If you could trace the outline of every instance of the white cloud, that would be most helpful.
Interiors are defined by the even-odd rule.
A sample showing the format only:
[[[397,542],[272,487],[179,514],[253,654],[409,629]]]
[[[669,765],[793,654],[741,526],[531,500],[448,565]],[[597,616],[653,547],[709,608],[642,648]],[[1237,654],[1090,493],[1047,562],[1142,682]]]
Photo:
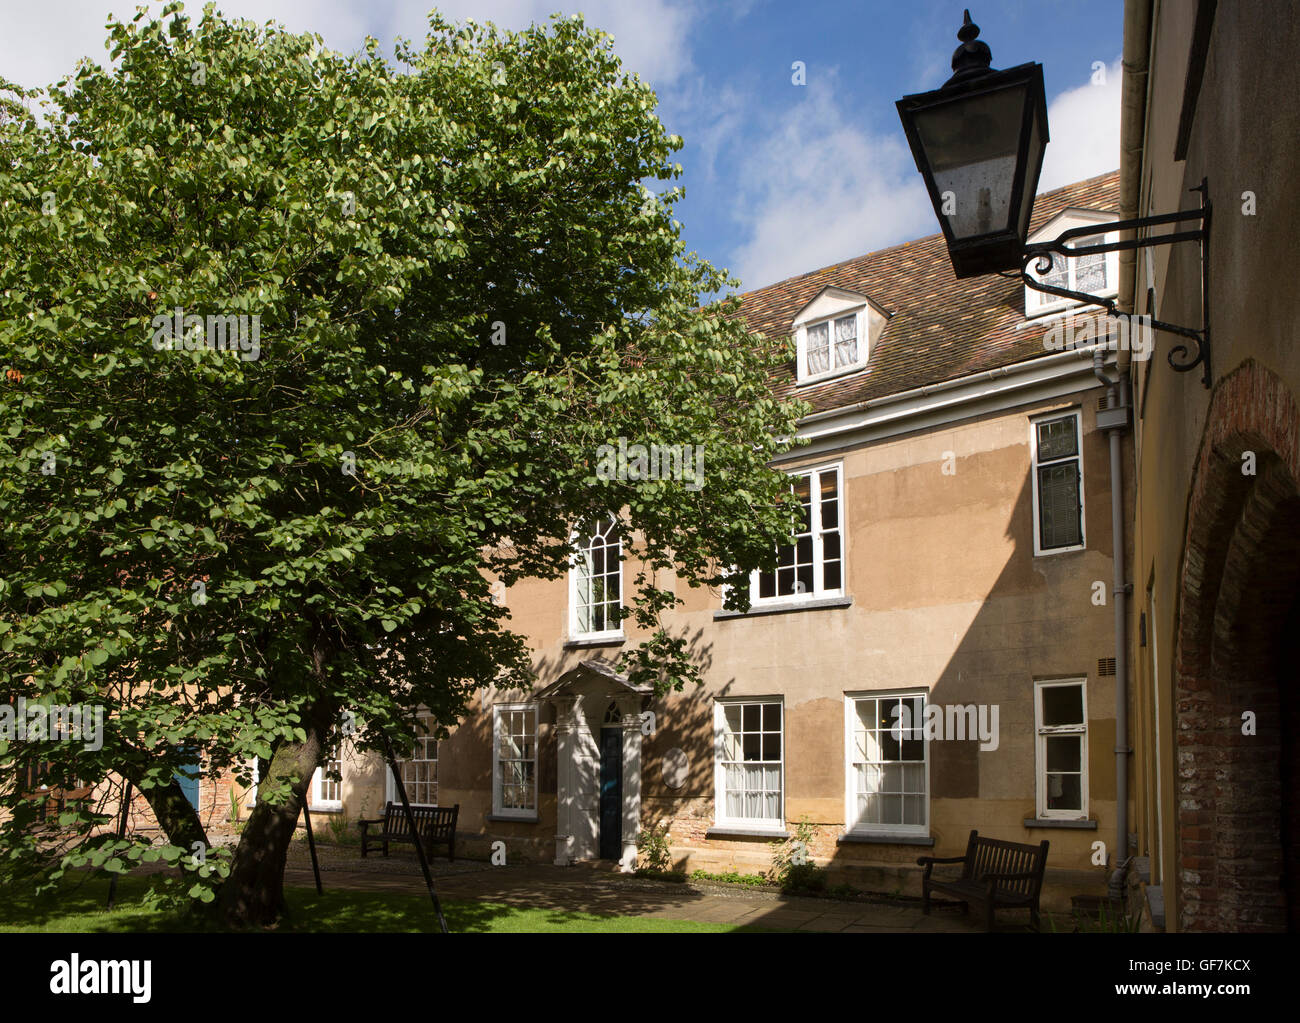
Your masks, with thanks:
[[[615,36],[615,49],[628,69],[658,84],[670,84],[692,67],[687,41],[698,14],[693,0],[640,0],[636,4],[615,0],[594,0],[577,4],[554,0],[376,0],[362,4],[352,0],[218,0],[218,7],[227,17],[280,22],[293,32],[319,32],[331,48],[347,51],[357,50],[367,33],[379,38],[390,55],[393,38],[399,33],[416,42],[425,38],[428,8],[436,6],[448,17],[458,20],[495,21],[504,27],[521,28],[532,22],[545,22],[558,7],[571,14],[581,8],[589,26],[601,28]],[[140,0],[46,0],[36,3],[5,3],[5,31],[0,36],[0,74],[27,87],[44,87],[72,70],[78,57],[89,56],[100,64],[107,61],[105,21],[110,10],[119,20],[130,21]],[[187,14],[196,19],[202,14],[202,0],[187,2]],[[153,13],[162,9],[160,0],[147,4]]]
[[[733,251],[729,264],[748,290],[866,253],[930,231],[916,229],[933,221],[927,197],[901,131],[877,137],[865,131],[837,103],[833,75],[800,89],[805,94],[796,105],[760,124],[739,166],[735,214],[747,238]]]
[[[810,84],[800,102],[780,115],[766,118],[751,109],[744,110],[746,135],[759,141],[747,145],[740,163],[736,216],[746,238],[732,253],[729,264],[748,290],[937,231],[937,223],[901,130],[876,137],[863,130],[837,102],[833,81],[825,85]],[[1060,93],[1048,106],[1051,135],[1038,190],[1045,191],[1116,169],[1119,164],[1120,62],[1108,66],[1103,80]],[[706,144],[725,145],[724,132],[738,131],[736,113],[726,104],[723,114],[701,135]]]
[[[1117,169],[1120,161],[1120,122],[1122,70],[1120,60],[1105,68],[1104,79],[1098,84],[1089,83],[1061,93],[1049,103],[1048,113],[1050,137],[1040,178],[1039,191],[1046,191]]]

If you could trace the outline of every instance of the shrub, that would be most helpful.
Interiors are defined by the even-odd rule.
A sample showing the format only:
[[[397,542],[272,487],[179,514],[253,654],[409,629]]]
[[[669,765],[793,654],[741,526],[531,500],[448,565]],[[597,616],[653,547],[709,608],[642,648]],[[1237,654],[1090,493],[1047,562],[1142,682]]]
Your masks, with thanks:
[[[742,874],[735,872],[712,873],[698,868],[691,875],[692,880],[719,882],[755,886],[764,886],[770,883],[768,878],[762,875],[748,874]]]
[[[652,872],[661,874],[671,872],[671,856],[668,844],[668,838],[670,827],[667,823],[661,823],[642,829],[638,841],[638,866]]]
[[[771,881],[788,893],[820,893],[826,890],[827,882],[826,871],[815,864],[808,853],[817,835],[814,826],[805,815],[796,825],[793,838],[772,844],[773,854],[773,866],[769,874]]]

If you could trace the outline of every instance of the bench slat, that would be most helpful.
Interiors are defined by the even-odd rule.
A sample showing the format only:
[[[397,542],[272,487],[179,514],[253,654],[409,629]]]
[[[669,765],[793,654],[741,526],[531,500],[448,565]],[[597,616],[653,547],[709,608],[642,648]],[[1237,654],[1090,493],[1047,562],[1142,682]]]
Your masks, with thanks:
[[[931,891],[941,891],[953,895],[965,903],[975,903],[984,907],[986,927],[992,930],[994,908],[1029,908],[1033,925],[1038,925],[1039,902],[1049,844],[1046,840],[1036,846],[996,839],[981,838],[976,830],[971,830],[960,878],[947,880],[930,876],[936,858],[923,856],[917,862],[926,867],[922,882],[923,896],[923,912],[929,913]]]

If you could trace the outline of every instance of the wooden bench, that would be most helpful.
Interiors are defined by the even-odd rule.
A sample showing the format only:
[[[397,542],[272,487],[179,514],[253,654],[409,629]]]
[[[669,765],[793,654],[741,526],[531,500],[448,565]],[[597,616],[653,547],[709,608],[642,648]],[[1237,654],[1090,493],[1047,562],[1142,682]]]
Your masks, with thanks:
[[[432,858],[434,845],[447,844],[449,861],[454,861],[455,828],[458,816],[459,804],[449,807],[412,806],[411,811],[418,837],[428,856]],[[407,819],[401,803],[386,802],[384,817],[375,819],[362,819],[358,821],[361,831],[361,857],[366,857],[369,841],[382,841],[383,856],[388,856],[390,842],[401,842],[414,844],[416,840],[411,834]],[[371,825],[382,825],[382,832],[378,835],[371,835],[368,830]]]
[[[922,884],[923,913],[930,913],[931,891],[943,892],[963,901],[963,912],[969,912],[970,902],[983,906],[986,930],[992,931],[995,908],[1029,908],[1032,927],[1039,928],[1039,901],[1049,846],[1046,840],[1035,846],[981,837],[972,829],[965,856],[947,858],[921,857],[916,862],[925,868]],[[931,878],[933,865],[963,863],[960,878],[949,880]]]

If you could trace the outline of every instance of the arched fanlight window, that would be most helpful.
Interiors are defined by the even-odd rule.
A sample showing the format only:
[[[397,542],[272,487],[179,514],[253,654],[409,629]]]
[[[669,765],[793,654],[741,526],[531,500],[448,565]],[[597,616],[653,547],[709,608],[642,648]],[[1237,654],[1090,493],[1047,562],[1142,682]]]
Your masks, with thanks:
[[[618,613],[621,608],[621,545],[614,516],[609,514],[579,538],[579,549],[571,573],[571,630],[574,637],[620,637],[622,633],[621,619]]]

